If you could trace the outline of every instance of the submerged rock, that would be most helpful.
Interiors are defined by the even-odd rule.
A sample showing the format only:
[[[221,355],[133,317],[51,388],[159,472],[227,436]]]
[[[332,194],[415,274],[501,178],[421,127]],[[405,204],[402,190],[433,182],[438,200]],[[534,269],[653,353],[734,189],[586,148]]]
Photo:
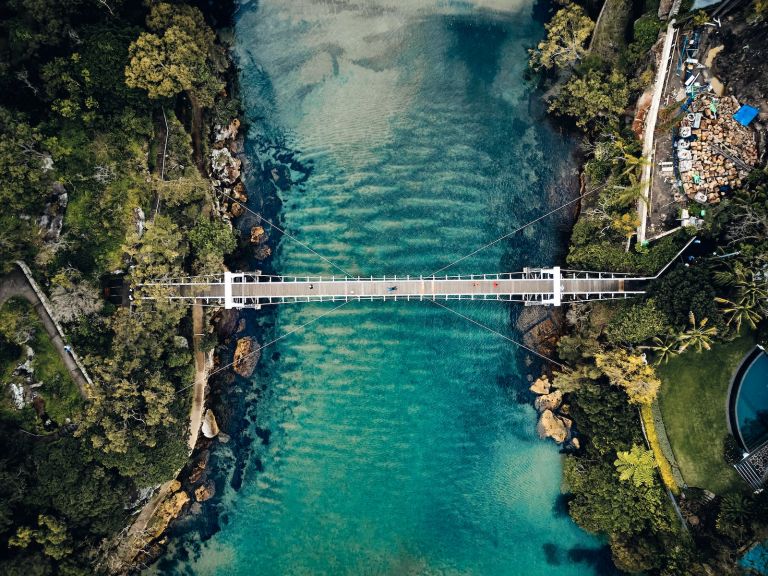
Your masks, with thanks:
[[[201,485],[194,491],[195,498],[197,502],[203,502],[209,499],[215,495],[215,486],[212,481]]]
[[[254,244],[260,244],[266,242],[268,239],[266,232],[262,226],[255,226],[251,228],[250,238],[250,242]]]
[[[202,453],[200,458],[196,461],[193,468],[188,476],[188,480],[190,484],[194,484],[198,482],[201,478],[206,469],[208,463],[209,457],[209,453],[207,450]]]

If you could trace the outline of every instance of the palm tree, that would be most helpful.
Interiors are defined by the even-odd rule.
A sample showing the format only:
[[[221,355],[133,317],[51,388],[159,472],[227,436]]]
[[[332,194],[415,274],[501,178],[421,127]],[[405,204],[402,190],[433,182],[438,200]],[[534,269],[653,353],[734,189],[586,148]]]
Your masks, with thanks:
[[[689,317],[690,328],[678,335],[678,342],[681,344],[678,353],[684,352],[688,347],[692,346],[696,348],[697,352],[701,352],[703,349],[710,350],[712,339],[718,332],[717,328],[713,326],[707,327],[708,318],[702,319],[700,323],[697,323],[694,313],[691,310]]]
[[[740,303],[745,303],[763,308],[768,300],[768,285],[763,281],[756,279],[754,271],[749,271],[743,278],[739,278],[735,283],[740,297]]]
[[[716,526],[719,531],[739,542],[743,540],[749,529],[749,527],[754,515],[753,502],[741,494],[737,493],[729,493],[724,496],[720,503],[720,509],[716,521]]]
[[[655,353],[656,357],[655,365],[658,366],[662,363],[666,364],[670,359],[678,354],[678,339],[671,333],[663,338],[656,336],[652,339],[653,345],[646,347]]]
[[[755,309],[755,303],[745,298],[740,299],[736,302],[717,297],[716,296],[715,301],[726,306],[722,307],[722,311],[728,318],[726,323],[729,326],[734,323],[736,333],[740,333],[742,323],[746,322],[753,331],[757,328],[757,323],[762,320],[762,316]]]
[[[654,470],[657,465],[652,450],[644,450],[640,445],[633,445],[630,451],[621,451],[617,452],[617,458],[614,463],[619,473],[620,480],[625,481],[631,479],[636,487],[646,486],[652,487],[654,479]]]
[[[640,200],[648,205],[648,199],[646,194],[647,184],[639,182],[635,175],[630,174],[629,179],[630,181],[628,185],[620,185],[616,184],[611,186],[611,191],[610,204],[616,206],[628,206],[633,205],[636,201]]]
[[[616,140],[616,148],[620,151],[621,155],[613,159],[615,163],[623,162],[625,167],[624,171],[620,174],[620,178],[626,175],[632,175],[636,176],[640,173],[642,168],[650,163],[649,159],[642,156],[637,156],[629,152],[623,139],[620,138]]]

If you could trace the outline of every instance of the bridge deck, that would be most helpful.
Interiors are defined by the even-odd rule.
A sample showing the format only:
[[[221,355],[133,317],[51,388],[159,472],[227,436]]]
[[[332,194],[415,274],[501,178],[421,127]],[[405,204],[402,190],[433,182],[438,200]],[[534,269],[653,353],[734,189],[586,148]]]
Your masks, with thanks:
[[[235,306],[309,300],[382,299],[426,299],[459,298],[536,300],[542,303],[559,304],[561,299],[572,300],[601,295],[623,297],[639,293],[628,288],[626,279],[622,277],[583,278],[561,277],[559,271],[555,277],[545,277],[453,278],[400,278],[384,279],[350,278],[343,279],[321,278],[316,279],[242,276],[236,275],[228,281],[214,282],[182,282],[164,285],[173,290],[170,298],[197,299],[226,303]]]

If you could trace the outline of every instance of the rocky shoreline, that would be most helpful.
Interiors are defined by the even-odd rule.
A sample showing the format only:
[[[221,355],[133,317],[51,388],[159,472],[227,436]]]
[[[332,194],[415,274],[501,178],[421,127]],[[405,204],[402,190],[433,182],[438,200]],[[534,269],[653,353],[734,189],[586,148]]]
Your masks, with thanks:
[[[125,541],[132,530],[137,532],[129,546],[123,541],[105,556],[105,565],[111,573],[136,573],[158,559],[168,541],[168,532],[182,519],[200,514],[204,503],[216,496],[216,486],[208,466],[214,442],[228,443],[231,438],[222,430],[234,428],[229,408],[218,406],[214,394],[224,397],[237,378],[250,379],[260,358],[258,337],[248,332],[245,316],[238,310],[217,309],[213,314],[205,314],[203,328],[206,338],[215,338],[216,345],[210,355],[213,359],[208,366],[200,431],[187,463],[172,480],[143,496],[143,504],[135,514],[133,523],[124,529],[120,537]],[[207,123],[204,134],[211,134],[207,170],[213,194],[213,204],[209,207],[221,220],[236,229],[247,212],[248,195],[243,178],[243,169],[247,162],[245,158],[243,128],[240,118],[235,117],[226,125]],[[267,264],[272,252],[269,236],[260,222],[246,230],[240,230],[242,239],[227,265],[254,260]],[[228,87],[227,104],[239,101],[237,71],[227,51],[228,68],[225,75]],[[220,12],[217,16],[220,25],[226,25]],[[221,370],[220,366],[231,366],[231,370]],[[276,180],[273,168],[272,180]]]

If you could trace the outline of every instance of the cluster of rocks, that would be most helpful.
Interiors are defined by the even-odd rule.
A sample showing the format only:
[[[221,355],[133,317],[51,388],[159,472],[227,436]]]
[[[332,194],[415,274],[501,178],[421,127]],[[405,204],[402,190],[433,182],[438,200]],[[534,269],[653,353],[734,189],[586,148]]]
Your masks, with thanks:
[[[241,180],[242,161],[237,157],[242,150],[242,144],[238,136],[240,120],[236,118],[226,127],[216,125],[214,141],[210,155],[210,178],[215,191],[219,193],[215,195],[216,208],[221,216],[226,221],[231,222],[232,218],[241,216],[245,211],[244,205],[248,199],[243,182]]]
[[[573,434],[573,422],[568,416],[568,405],[563,403],[563,392],[552,387],[547,375],[543,375],[530,386],[530,391],[537,395],[534,405],[540,415],[537,427],[537,432],[541,438],[552,438],[556,443],[561,444],[568,442],[567,447],[574,449],[580,448],[580,441]]]
[[[263,260],[270,256],[271,252],[271,249],[268,244],[269,239],[268,235],[262,226],[258,225],[251,228],[250,239],[250,243],[255,246],[254,255],[257,260]]]
[[[63,184],[57,182],[53,182],[50,193],[47,199],[43,213],[39,221],[40,233],[45,243],[56,244],[60,239],[63,226],[63,221],[68,203],[68,194]]]
[[[733,96],[718,98],[710,94],[702,94],[693,101],[690,113],[682,120],[680,128],[680,138],[676,144],[682,183],[687,196],[700,203],[716,204],[732,189],[740,186],[750,167],[758,163],[758,153],[755,135],[753,130],[738,123],[732,116],[739,108],[739,102]]]

